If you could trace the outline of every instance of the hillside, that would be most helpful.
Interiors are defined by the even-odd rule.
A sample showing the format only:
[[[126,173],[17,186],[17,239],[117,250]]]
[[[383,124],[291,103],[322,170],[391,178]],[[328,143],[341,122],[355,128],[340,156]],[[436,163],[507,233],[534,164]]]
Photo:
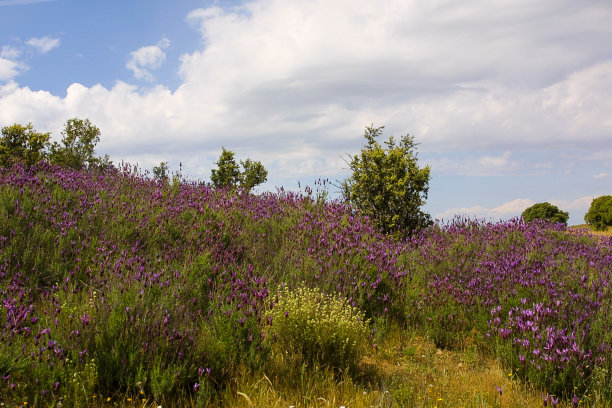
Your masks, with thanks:
[[[560,400],[559,406],[572,406],[572,397],[583,407],[612,407],[612,324],[611,303],[612,237],[597,239],[580,231],[565,230],[559,225],[521,222],[487,223],[460,218],[447,225],[436,225],[403,241],[378,233],[368,220],[340,202],[324,202],[311,193],[301,194],[285,191],[255,195],[217,189],[189,180],[170,182],[154,181],[129,168],[96,172],[70,170],[42,163],[28,169],[19,164],[0,170],[0,283],[2,340],[0,344],[0,401],[12,406],[296,406],[518,407]]]

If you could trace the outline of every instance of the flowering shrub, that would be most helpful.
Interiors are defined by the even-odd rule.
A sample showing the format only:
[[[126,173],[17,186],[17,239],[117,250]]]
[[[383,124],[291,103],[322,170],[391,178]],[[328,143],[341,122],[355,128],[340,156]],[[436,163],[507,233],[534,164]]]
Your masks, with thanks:
[[[272,319],[272,331],[285,354],[301,356],[309,364],[321,364],[341,369],[356,367],[365,351],[368,337],[368,321],[364,320],[364,314],[350,305],[344,300],[332,295],[324,294],[317,288],[306,288],[302,287],[291,291],[285,287],[278,292],[278,301],[269,315]]]
[[[267,319],[270,312],[276,325],[294,318],[294,314],[328,308],[327,318],[344,323],[327,328],[311,317],[313,328],[278,335],[279,345],[299,351],[304,359],[339,368],[358,362],[366,319],[394,320],[431,337],[439,347],[461,347],[470,340],[494,355],[520,378],[548,392],[568,397],[587,392],[612,401],[612,324],[611,303],[612,237],[595,239],[557,224],[509,222],[489,223],[458,219],[446,225],[435,225],[404,240],[379,234],[373,225],[344,204],[315,199],[310,192],[299,194],[282,190],[257,196],[210,188],[200,183],[177,179],[171,183],[155,181],[128,166],[94,172],[71,170],[41,162],[29,167],[17,162],[0,171],[0,400],[11,405],[41,405],[86,406],[92,395],[139,394],[161,405],[181,395],[201,402],[219,397],[240,371],[264,368],[273,346]],[[271,293],[279,287],[313,289],[280,290],[279,302],[294,302],[283,307]]]

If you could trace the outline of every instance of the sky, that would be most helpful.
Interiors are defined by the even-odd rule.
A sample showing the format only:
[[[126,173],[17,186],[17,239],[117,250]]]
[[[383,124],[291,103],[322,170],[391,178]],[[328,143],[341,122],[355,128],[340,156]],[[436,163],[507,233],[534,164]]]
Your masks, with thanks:
[[[323,178],[336,184],[351,175],[347,162],[363,148],[365,126],[385,126],[381,143],[390,136],[412,135],[416,141],[419,165],[432,168],[426,210],[436,219],[449,220],[458,214],[491,220],[511,219],[536,202],[549,202],[570,213],[570,225],[581,224],[594,196],[612,194],[612,4],[609,0],[382,0],[214,0],[0,0],[0,126],[31,123],[38,132],[52,132],[52,140],[60,140],[65,122],[72,117],[87,118],[102,130],[97,154],[109,154],[114,163],[125,161],[149,171],[162,160],[191,179],[208,181],[222,147],[234,151],[238,160],[260,160],[270,174],[258,191],[301,188]],[[339,190],[332,186],[329,191],[333,197]]]

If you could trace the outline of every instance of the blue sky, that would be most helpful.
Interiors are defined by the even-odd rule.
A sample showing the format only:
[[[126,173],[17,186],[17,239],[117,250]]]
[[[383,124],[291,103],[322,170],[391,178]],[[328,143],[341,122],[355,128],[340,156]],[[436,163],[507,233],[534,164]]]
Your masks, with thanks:
[[[165,160],[173,171],[182,163],[184,174],[207,181],[222,146],[235,151],[238,159],[259,159],[269,171],[269,181],[261,188],[273,190],[277,185],[293,189],[321,178],[342,181],[349,173],[344,159],[363,147],[363,130],[368,124],[385,125],[385,136],[411,133],[418,143],[419,162],[432,168],[427,212],[440,219],[463,213],[494,220],[516,217],[529,205],[547,200],[570,212],[570,224],[581,223],[593,197],[612,193],[612,4],[607,0],[501,0],[373,1],[363,0],[144,1],[0,0],[0,126],[31,122],[38,131],[50,131],[57,140],[67,118],[88,118],[103,131],[97,152],[150,169]]]

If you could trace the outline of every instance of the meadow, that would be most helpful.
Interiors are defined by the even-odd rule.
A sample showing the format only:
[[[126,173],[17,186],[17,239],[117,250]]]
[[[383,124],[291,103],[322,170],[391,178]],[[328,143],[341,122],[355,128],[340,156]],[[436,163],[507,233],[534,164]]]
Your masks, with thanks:
[[[77,406],[310,407],[612,407],[612,324],[611,303],[612,237],[540,222],[490,222],[462,218],[440,223],[407,238],[379,234],[372,222],[341,202],[324,200],[325,182],[299,193],[281,190],[257,195],[212,188],[203,183],[183,179],[155,180],[129,166],[101,171],[76,171],[41,162],[29,168],[17,163],[0,171],[0,406],[73,407]]]

